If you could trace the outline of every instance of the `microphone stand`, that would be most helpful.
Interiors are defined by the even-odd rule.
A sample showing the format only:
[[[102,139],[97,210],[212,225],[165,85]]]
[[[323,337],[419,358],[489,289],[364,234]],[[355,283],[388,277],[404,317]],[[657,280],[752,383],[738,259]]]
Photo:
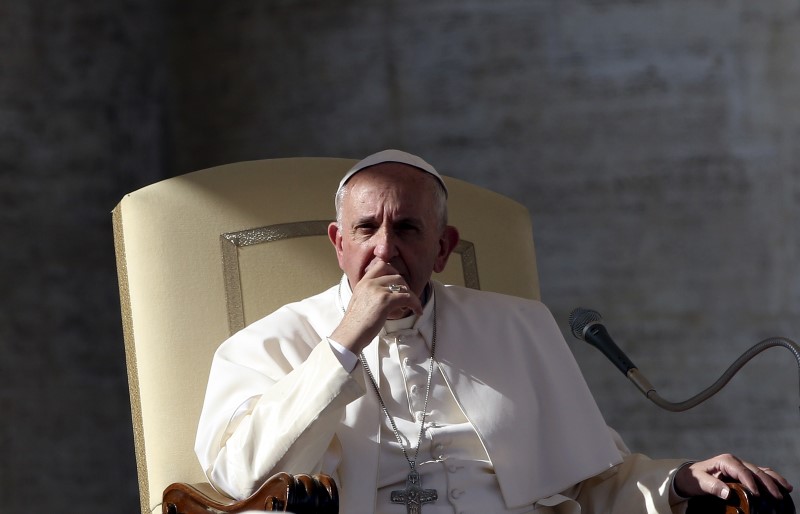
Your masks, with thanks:
[[[763,340],[746,351],[710,386],[696,395],[682,402],[670,402],[661,397],[653,386],[626,355],[616,345],[601,322],[603,318],[595,311],[577,307],[570,315],[569,324],[574,336],[596,347],[631,380],[638,389],[651,401],[663,409],[674,412],[686,411],[698,405],[719,392],[742,367],[760,352],[775,346],[783,346],[792,352],[800,369],[800,345],[789,339],[782,337],[771,337]],[[687,507],[687,514],[745,512],[756,514],[776,513],[795,514],[795,508],[790,494],[782,489],[783,500],[774,500],[767,496],[753,496],[737,482],[728,482],[729,488],[736,493],[724,501],[712,496],[703,496],[692,498]]]
[[[569,317],[569,325],[574,336],[591,344],[599,349],[647,398],[660,407],[668,411],[677,412],[685,411],[698,405],[719,392],[742,367],[756,355],[769,348],[776,346],[783,346],[793,353],[800,370],[800,345],[785,337],[771,337],[763,340],[746,351],[723,373],[721,377],[710,386],[696,395],[682,402],[671,402],[666,400],[658,394],[655,388],[626,355],[617,346],[613,341],[602,323],[602,316],[596,311],[579,307],[573,310]]]
[[[732,363],[730,367],[710,386],[696,395],[682,402],[671,402],[666,400],[658,394],[654,387],[637,368],[631,368],[626,374],[629,380],[651,401],[663,409],[674,412],[681,412],[692,408],[707,400],[721,390],[740,369],[756,355],[769,348],[777,346],[783,346],[792,352],[798,363],[798,367],[800,372],[800,345],[789,339],[782,337],[770,337],[758,343],[746,351]]]

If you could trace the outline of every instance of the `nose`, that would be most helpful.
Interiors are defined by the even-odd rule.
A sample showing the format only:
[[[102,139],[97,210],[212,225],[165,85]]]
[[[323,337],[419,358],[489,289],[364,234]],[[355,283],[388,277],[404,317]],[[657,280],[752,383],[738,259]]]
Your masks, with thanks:
[[[375,233],[374,242],[375,243],[373,252],[375,256],[388,263],[397,255],[397,246],[393,234],[383,226],[379,231]]]

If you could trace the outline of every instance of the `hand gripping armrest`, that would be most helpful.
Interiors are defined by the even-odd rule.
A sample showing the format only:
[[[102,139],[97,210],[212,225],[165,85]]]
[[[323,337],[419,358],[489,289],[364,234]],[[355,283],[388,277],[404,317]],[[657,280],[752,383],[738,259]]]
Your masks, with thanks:
[[[754,496],[739,483],[727,483],[732,492],[726,500],[710,495],[694,497],[689,500],[686,514],[795,514],[795,507],[789,492],[781,488],[784,499],[780,500],[771,497],[766,491],[762,491],[759,496]]]

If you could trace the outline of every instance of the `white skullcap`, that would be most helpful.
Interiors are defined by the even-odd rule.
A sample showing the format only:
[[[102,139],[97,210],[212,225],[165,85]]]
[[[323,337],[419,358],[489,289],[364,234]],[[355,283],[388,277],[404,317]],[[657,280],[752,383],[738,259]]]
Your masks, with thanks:
[[[351,177],[357,173],[369,167],[379,164],[391,162],[410,165],[434,176],[439,181],[447,196],[448,190],[442,178],[432,165],[421,158],[406,152],[392,149],[388,149],[373,154],[360,161],[348,171],[342,179],[337,190],[337,194]]]

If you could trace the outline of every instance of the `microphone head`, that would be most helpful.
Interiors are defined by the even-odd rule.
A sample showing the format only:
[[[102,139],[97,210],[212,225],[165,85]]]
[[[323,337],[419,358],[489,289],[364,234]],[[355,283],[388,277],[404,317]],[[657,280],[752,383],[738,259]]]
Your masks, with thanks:
[[[589,324],[602,322],[602,316],[596,311],[579,307],[571,312],[569,316],[569,323],[572,333],[577,339],[585,341],[584,330]]]

